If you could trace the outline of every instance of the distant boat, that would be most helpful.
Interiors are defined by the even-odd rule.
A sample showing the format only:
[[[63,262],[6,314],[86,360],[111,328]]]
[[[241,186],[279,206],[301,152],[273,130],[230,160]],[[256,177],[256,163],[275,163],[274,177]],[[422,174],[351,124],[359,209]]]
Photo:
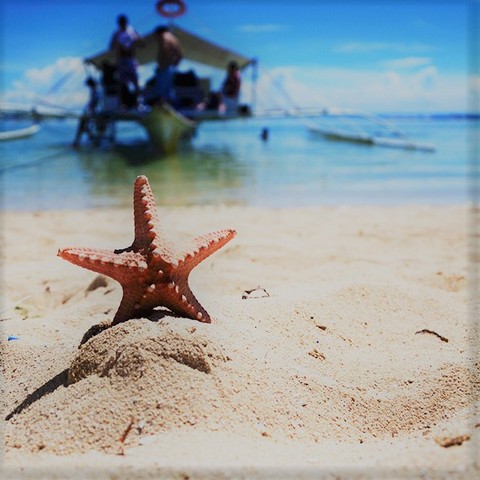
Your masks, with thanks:
[[[40,127],[38,124],[35,124],[30,126],[11,130],[4,131],[0,131],[0,141],[4,141],[20,139],[25,138],[31,136],[35,134],[39,131]]]
[[[362,144],[414,150],[434,151],[435,147],[431,144],[427,143],[417,142],[393,124],[375,115],[357,111],[336,109],[334,110],[325,110],[322,117],[318,123],[309,123],[308,128],[311,133],[315,135],[320,135],[327,139],[339,141],[359,143]],[[333,120],[343,120],[341,125],[332,121]],[[329,118],[327,122],[324,121]]]

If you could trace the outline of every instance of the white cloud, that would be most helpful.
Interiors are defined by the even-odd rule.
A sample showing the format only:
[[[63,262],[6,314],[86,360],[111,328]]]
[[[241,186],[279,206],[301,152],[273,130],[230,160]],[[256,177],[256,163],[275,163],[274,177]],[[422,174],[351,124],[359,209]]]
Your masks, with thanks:
[[[480,75],[471,75],[469,79],[470,81],[470,89],[478,94],[480,94]]]
[[[414,44],[404,43],[374,42],[350,42],[339,44],[333,47],[333,51],[336,53],[369,53],[383,51],[389,51],[399,53],[421,53],[430,52],[434,50],[432,46],[424,44],[412,43]]]
[[[46,86],[51,85],[53,81],[58,81],[61,76],[80,70],[82,67],[82,62],[80,58],[76,57],[64,57],[59,59],[53,64],[43,68],[33,68],[26,71],[25,76],[27,80],[33,83],[36,83],[40,86]]]
[[[392,70],[377,71],[338,69],[315,67],[308,68],[286,67],[271,70],[269,77],[261,76],[258,86],[258,109],[272,108],[307,107],[325,108],[330,107],[349,108],[377,113],[388,112],[421,112],[466,111],[468,106],[467,77],[463,74],[449,75],[441,74],[432,64],[413,72],[408,70],[399,72]],[[245,86],[244,92],[247,100],[249,87]],[[272,82],[273,77],[276,81]]]
[[[13,83],[13,88],[3,93],[2,97],[2,101],[6,102],[26,104],[47,103],[62,106],[69,108],[80,107],[84,105],[88,95],[86,89],[83,85],[85,78],[85,71],[83,67],[83,60],[79,57],[64,57],[58,59],[52,64],[42,68],[33,68],[25,71],[22,79],[18,80]]]
[[[243,24],[245,25],[240,25],[235,29],[244,33],[267,33],[283,31],[287,30],[289,28],[285,25],[277,24]]]
[[[402,58],[390,60],[383,63],[383,66],[389,69],[410,69],[414,68],[432,64],[432,59],[429,57],[417,57],[414,56],[410,57]]]

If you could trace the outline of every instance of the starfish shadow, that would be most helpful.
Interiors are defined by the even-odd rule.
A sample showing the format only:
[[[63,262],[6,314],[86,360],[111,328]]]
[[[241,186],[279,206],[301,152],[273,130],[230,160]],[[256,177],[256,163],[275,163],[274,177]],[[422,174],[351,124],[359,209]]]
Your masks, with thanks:
[[[168,316],[168,317],[179,318],[185,318],[185,316],[183,315],[178,314],[169,310],[165,308],[155,308],[150,316],[146,317],[147,318],[153,322],[158,322],[164,318]]]
[[[13,416],[18,414],[31,405],[46,395],[51,393],[55,391],[58,387],[62,386],[68,387],[68,369],[66,369],[61,372],[45,383],[30,394],[5,417],[6,421],[10,420]]]

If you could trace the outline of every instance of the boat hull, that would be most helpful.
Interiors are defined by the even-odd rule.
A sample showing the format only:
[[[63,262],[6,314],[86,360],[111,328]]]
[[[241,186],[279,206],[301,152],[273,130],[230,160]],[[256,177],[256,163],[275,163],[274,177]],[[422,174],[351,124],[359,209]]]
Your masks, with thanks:
[[[309,129],[312,134],[320,135],[327,139],[331,140],[356,143],[367,145],[376,145],[385,147],[398,148],[412,150],[434,151],[435,147],[430,144],[415,142],[406,138],[401,138],[384,137],[359,133],[354,133],[337,130],[327,130],[310,126]]]
[[[38,124],[34,124],[34,125],[27,127],[19,129],[2,132],[0,132],[0,141],[7,141],[19,139],[28,137],[33,135],[37,133],[40,128]]]
[[[145,128],[154,146],[166,154],[170,154],[175,152],[182,139],[190,138],[194,133],[196,129],[196,123],[190,120],[178,112],[168,105],[164,104],[159,106],[154,106],[151,111],[146,114],[140,121],[141,125]]]

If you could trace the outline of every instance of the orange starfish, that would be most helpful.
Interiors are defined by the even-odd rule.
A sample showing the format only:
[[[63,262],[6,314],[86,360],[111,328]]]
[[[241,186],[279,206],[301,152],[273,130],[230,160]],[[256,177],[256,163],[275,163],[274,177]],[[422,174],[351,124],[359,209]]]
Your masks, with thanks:
[[[135,239],[130,247],[115,251],[83,248],[66,248],[58,251],[58,256],[77,265],[110,277],[119,282],[123,289],[123,298],[113,320],[112,325],[134,318],[146,316],[157,306],[163,306],[180,315],[207,323],[211,323],[211,318],[192,293],[188,284],[188,276],[193,268],[236,236],[235,230],[223,230],[194,238],[190,247],[180,250],[164,239],[159,224],[157,210],[153,194],[146,176],[138,176],[134,186],[134,211]]]

